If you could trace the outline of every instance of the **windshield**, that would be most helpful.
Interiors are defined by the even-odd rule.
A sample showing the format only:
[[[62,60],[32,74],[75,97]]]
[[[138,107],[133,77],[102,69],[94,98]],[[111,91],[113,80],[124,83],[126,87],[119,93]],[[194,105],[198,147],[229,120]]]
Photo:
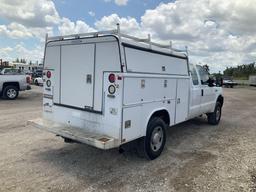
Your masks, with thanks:
[[[196,65],[196,66],[198,70],[201,81],[201,84],[207,84],[207,83],[209,79],[209,75],[207,71],[202,66],[198,65]]]
[[[6,68],[7,69],[3,69],[1,72],[1,74],[8,75],[13,75],[22,74],[20,70],[20,69]]]

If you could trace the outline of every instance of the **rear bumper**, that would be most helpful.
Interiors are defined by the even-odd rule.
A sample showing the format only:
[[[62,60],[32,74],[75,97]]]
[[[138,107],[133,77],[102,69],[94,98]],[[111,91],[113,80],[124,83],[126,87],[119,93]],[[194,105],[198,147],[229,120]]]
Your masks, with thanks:
[[[237,86],[239,84],[235,82],[230,83],[232,82],[228,83],[223,83],[224,86]]]
[[[97,148],[106,150],[107,149],[115,148],[119,146],[119,144],[118,140],[107,136],[88,132],[87,131],[80,128],[68,126],[63,124],[57,123],[53,121],[45,120],[41,118],[37,119],[28,121],[28,124],[45,131],[51,132],[62,137],[67,138],[86,144],[93,146]]]

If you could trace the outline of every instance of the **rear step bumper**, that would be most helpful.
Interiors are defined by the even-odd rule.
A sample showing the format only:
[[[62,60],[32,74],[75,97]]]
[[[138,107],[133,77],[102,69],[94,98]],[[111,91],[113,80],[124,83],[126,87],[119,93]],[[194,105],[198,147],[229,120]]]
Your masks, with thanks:
[[[51,121],[40,118],[37,119],[31,120],[28,121],[28,124],[45,131],[51,132],[62,137],[67,138],[86,144],[93,146],[97,148],[104,149],[104,150],[119,147],[118,140],[107,136],[88,132],[87,131],[80,128],[74,127],[69,126]]]

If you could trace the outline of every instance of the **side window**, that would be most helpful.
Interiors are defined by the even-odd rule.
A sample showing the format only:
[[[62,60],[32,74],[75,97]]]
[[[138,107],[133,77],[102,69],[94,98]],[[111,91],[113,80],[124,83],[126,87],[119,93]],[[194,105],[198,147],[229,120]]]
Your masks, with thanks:
[[[196,67],[197,67],[201,81],[202,86],[203,85],[208,84],[209,76],[207,71],[201,66],[197,65]]]
[[[199,84],[198,77],[197,73],[193,65],[190,65],[190,70],[192,79],[193,85],[198,85]]]

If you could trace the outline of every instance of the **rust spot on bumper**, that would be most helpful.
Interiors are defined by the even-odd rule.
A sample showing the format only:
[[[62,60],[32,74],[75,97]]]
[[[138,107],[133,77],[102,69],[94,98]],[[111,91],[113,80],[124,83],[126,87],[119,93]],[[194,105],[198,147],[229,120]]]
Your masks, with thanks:
[[[106,143],[106,142],[110,140],[111,139],[105,138],[100,138],[99,141]]]

